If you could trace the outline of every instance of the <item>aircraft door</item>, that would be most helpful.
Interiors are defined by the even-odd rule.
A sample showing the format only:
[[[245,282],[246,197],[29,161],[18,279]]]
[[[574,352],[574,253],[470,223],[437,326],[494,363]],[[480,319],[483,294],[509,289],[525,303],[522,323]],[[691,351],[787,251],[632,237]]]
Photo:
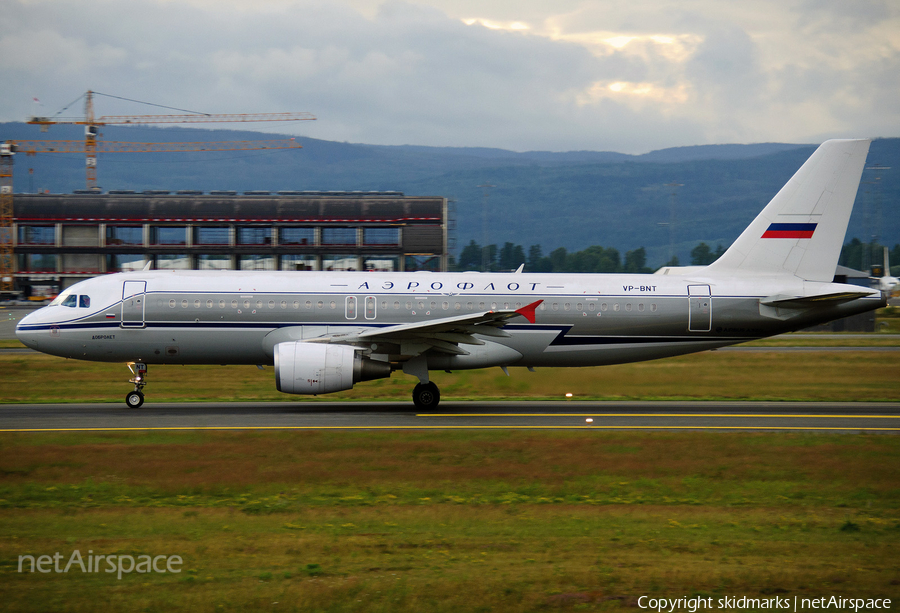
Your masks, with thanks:
[[[122,308],[121,327],[144,327],[146,281],[125,281],[123,285]]]
[[[345,315],[346,319],[351,320],[355,320],[357,317],[357,298],[354,296],[347,296],[345,302]]]
[[[376,298],[372,296],[367,296],[365,299],[365,318],[368,320],[372,320],[376,318]]]
[[[689,331],[694,332],[709,332],[711,328],[712,299],[709,285],[688,285],[689,307]]]

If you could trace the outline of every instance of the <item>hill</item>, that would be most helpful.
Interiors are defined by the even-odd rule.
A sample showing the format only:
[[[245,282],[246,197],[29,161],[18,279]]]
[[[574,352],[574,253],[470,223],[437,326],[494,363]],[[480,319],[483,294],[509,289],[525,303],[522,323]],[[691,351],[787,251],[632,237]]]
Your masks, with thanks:
[[[486,217],[488,243],[541,244],[545,254],[558,246],[577,251],[591,245],[612,246],[623,252],[645,246],[650,266],[660,264],[668,258],[673,205],[672,241],[680,261],[689,261],[689,250],[699,242],[728,245],[815,149],[815,145],[786,144],[718,145],[672,148],[635,156],[611,152],[515,152],[498,149],[349,144],[298,137],[304,148],[295,150],[178,154],[102,154],[99,158],[98,180],[104,189],[297,190],[398,190],[410,194],[447,196],[454,202],[458,245],[482,241]],[[866,239],[876,235],[886,244],[900,243],[900,217],[895,213],[900,189],[900,139],[879,139],[872,143],[868,166],[880,163],[893,171],[866,171],[847,236]],[[67,192],[84,187],[84,159],[78,155],[50,154],[16,159],[16,191]],[[249,131],[110,126],[103,129],[105,140],[153,142],[267,139],[283,136]],[[55,125],[46,135],[23,123],[0,124],[0,139],[82,139],[81,127]],[[485,202],[484,183],[492,184]]]

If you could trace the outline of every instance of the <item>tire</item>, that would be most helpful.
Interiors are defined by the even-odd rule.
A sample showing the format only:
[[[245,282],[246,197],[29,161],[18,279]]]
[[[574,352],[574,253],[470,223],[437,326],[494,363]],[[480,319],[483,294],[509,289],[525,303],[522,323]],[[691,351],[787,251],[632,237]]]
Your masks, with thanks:
[[[440,393],[438,387],[432,382],[425,384],[417,384],[413,391],[413,400],[415,407],[419,410],[432,410],[436,409],[440,401]]]
[[[134,409],[136,409],[143,405],[144,399],[144,395],[139,391],[132,391],[126,395],[125,401],[128,407]]]

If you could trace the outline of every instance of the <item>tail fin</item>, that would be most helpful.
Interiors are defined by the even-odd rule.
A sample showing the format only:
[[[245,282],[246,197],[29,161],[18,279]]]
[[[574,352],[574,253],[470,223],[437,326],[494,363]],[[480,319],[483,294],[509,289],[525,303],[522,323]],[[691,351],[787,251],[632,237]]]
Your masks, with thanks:
[[[762,274],[791,274],[810,281],[832,282],[869,147],[870,140],[828,140],[820,146],[722,256],[709,268],[722,273],[730,270]]]

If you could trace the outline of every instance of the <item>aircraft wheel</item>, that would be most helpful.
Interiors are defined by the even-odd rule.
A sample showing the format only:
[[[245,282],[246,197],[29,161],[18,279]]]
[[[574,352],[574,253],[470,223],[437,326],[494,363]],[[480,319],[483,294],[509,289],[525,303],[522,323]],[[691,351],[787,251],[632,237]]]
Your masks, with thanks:
[[[438,387],[432,382],[425,384],[420,383],[416,385],[413,391],[413,402],[417,409],[422,410],[432,410],[436,408],[440,401],[440,393]]]
[[[143,404],[144,400],[144,395],[139,391],[132,391],[126,395],[126,399],[125,400],[128,407],[134,409],[139,408]]]

